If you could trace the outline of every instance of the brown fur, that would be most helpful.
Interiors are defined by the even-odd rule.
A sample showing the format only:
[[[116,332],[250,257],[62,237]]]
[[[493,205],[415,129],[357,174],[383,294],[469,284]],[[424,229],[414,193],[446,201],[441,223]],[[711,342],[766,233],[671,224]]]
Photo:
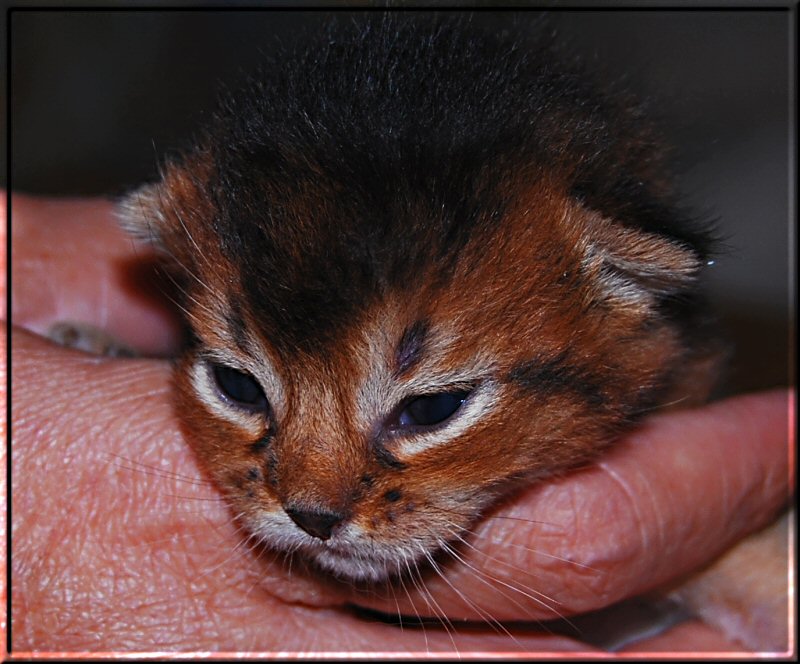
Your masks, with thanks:
[[[334,32],[303,53],[275,61],[246,90],[225,100],[194,148],[168,163],[160,183],[135,191],[120,207],[125,227],[162,247],[192,336],[174,372],[178,411],[196,455],[229,499],[234,516],[259,542],[278,551],[298,551],[316,567],[348,581],[381,582],[406,575],[460,538],[501,498],[520,486],[587,463],[652,410],[704,401],[714,383],[719,349],[701,293],[701,273],[712,243],[709,232],[676,203],[664,166],[663,151],[632,99],[591,88],[577,69],[559,62],[549,46],[496,38],[446,19],[425,24],[397,17],[369,23],[358,35]],[[411,404],[444,396],[459,403],[448,417],[421,426],[409,415]],[[220,370],[256,393],[255,402],[242,402],[223,385]]]

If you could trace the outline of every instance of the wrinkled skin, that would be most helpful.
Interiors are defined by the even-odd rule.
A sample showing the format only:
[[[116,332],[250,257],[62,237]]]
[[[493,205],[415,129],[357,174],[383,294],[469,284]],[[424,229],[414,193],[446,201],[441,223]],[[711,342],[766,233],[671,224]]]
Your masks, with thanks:
[[[130,282],[130,262],[146,260],[148,252],[124,237],[111,221],[110,204],[95,200],[40,200],[15,195],[13,215],[12,442],[13,552],[12,624],[14,653],[37,651],[313,651],[358,652],[591,651],[595,648],[542,630],[515,631],[513,639],[491,625],[401,629],[356,615],[343,605],[355,603],[396,614],[400,603],[405,613],[477,619],[481,611],[500,620],[549,619],[554,614],[539,604],[544,600],[565,616],[598,608],[670,581],[710,560],[745,535],[768,523],[786,501],[793,483],[787,451],[787,417],[794,393],[778,390],[734,398],[692,411],[653,416],[593,467],[522,492],[478,527],[465,561],[488,575],[482,578],[466,565],[450,568],[447,581],[426,577],[428,595],[407,584],[408,597],[377,597],[356,593],[348,585],[292,573],[283,559],[253,556],[215,487],[205,480],[182,436],[171,406],[170,366],[166,360],[100,358],[56,346],[38,336],[55,320],[82,320],[102,328],[146,354],[169,354],[178,342],[178,324],[167,304],[143,296]],[[689,621],[628,647],[640,651],[742,651],[741,647],[699,621]],[[511,593],[503,583],[529,590]]]

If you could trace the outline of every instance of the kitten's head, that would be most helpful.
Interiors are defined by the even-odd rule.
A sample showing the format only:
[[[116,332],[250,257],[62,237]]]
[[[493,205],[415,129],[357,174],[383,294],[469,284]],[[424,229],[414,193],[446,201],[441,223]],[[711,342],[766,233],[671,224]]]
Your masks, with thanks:
[[[590,89],[577,74],[559,69],[551,53],[446,24],[425,26],[401,21],[371,27],[350,39],[331,38],[226,102],[196,147],[167,166],[162,181],[131,194],[121,208],[126,226],[160,244],[181,282],[192,339],[176,370],[179,410],[196,452],[248,529],[276,549],[300,551],[338,576],[376,580],[400,572],[461,534],[490,503],[516,485],[586,461],[645,411],[674,395],[677,375],[693,355],[690,330],[695,323],[696,283],[705,254],[704,236],[680,219],[654,166],[654,146],[628,106]]]

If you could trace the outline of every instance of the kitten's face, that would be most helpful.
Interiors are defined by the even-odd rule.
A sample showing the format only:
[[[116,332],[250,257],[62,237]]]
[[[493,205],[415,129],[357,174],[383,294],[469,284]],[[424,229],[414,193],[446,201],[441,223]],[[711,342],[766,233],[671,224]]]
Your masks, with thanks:
[[[344,578],[376,580],[403,572],[462,535],[488,505],[522,481],[544,476],[589,458],[662,395],[683,352],[678,333],[658,311],[658,297],[692,281],[699,263],[692,253],[660,237],[624,227],[582,207],[546,178],[533,188],[509,182],[497,192],[503,208],[475,211],[493,224],[464,238],[448,255],[426,258],[400,280],[368,275],[356,283],[344,276],[370,272],[362,257],[341,254],[354,241],[343,233],[334,241],[319,228],[348,228],[335,202],[306,205],[270,194],[271,210],[299,209],[306,226],[305,253],[319,257],[311,262],[298,255],[266,244],[257,249],[275,263],[264,273],[258,260],[230,251],[234,238],[220,234],[219,220],[231,212],[215,207],[217,197],[201,186],[204,167],[197,162],[192,171],[174,167],[159,188],[132,196],[129,206],[157,225],[160,239],[178,267],[186,294],[183,304],[196,341],[180,361],[176,375],[179,409],[192,445],[245,527],[269,546],[284,551],[300,551],[324,569]],[[326,251],[351,268],[338,274],[318,265]],[[411,208],[421,226],[437,210],[420,202]],[[308,329],[287,312],[292,306],[304,312]],[[248,214],[270,214],[253,205]]]
[[[321,567],[342,577],[375,580],[405,571],[465,531],[487,506],[516,485],[587,460],[643,412],[675,395],[677,379],[691,358],[697,276],[704,252],[704,237],[676,209],[659,171],[658,149],[630,102],[591,89],[574,70],[563,70],[548,48],[473,31],[462,21],[416,21],[397,16],[370,22],[362,32],[329,35],[302,54],[274,61],[255,85],[227,99],[194,150],[168,166],[162,182],[133,194],[122,208],[126,225],[163,247],[185,292],[182,302],[194,339],[177,368],[178,407],[191,443],[248,530],[276,549],[302,552]]]

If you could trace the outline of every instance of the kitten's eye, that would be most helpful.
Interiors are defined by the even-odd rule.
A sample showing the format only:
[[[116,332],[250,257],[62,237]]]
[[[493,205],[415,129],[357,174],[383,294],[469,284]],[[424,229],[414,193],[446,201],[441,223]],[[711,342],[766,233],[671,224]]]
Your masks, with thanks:
[[[468,396],[469,391],[459,391],[457,392],[436,394],[417,397],[408,403],[400,413],[397,422],[401,427],[414,426],[431,426],[442,422],[454,414]]]
[[[267,402],[266,396],[258,383],[252,376],[233,368],[215,363],[212,368],[213,375],[219,390],[225,398],[239,408],[253,412],[265,410]]]

